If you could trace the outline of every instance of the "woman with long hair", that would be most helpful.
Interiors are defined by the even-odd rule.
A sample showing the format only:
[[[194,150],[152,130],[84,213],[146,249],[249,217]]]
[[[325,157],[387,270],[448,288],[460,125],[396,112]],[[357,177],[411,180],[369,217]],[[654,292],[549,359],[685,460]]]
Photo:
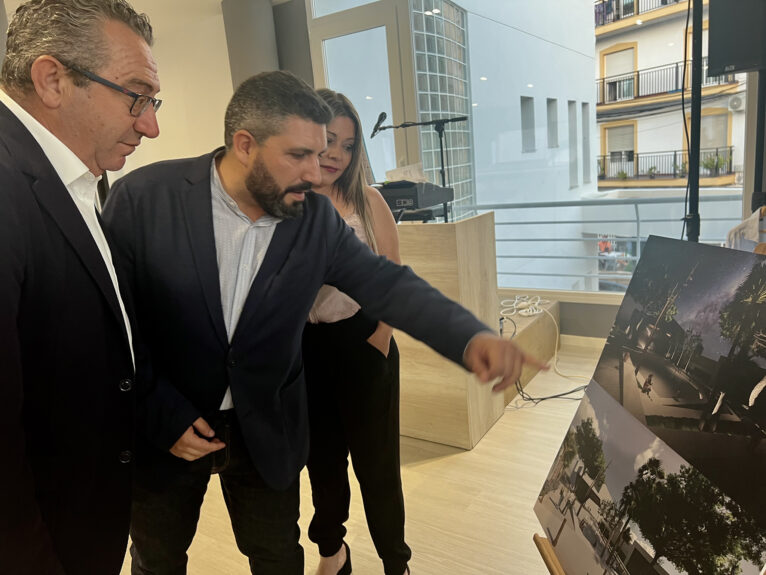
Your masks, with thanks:
[[[399,355],[390,327],[367,316],[354,300],[331,286],[323,286],[312,309],[303,337],[303,356],[308,393],[311,440],[308,467],[315,512],[308,530],[309,538],[318,546],[321,557],[317,575],[346,575],[351,573],[350,549],[344,540],[350,501],[348,470],[349,454],[360,487],[370,533],[387,575],[409,574],[408,562],[412,554],[404,539],[404,505],[401,482],[399,447]],[[362,161],[364,149],[359,118],[351,102],[344,95],[321,88],[319,93],[334,111],[334,118],[327,126],[327,150],[320,155],[321,184],[313,190],[327,196],[347,223],[374,252],[400,264],[396,223],[380,192],[366,184]]]

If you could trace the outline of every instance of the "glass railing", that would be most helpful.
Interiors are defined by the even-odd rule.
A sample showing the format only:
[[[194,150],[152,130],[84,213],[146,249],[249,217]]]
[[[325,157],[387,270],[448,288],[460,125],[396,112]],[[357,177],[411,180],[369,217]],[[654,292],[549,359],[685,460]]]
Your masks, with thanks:
[[[663,197],[652,197],[659,193],[654,190],[648,192],[637,192],[633,198],[611,197],[567,201],[528,203],[481,204],[465,207],[480,212],[495,211],[498,284],[501,287],[593,291],[625,291],[649,234],[682,239],[685,202],[683,190],[667,190]],[[704,191],[700,197],[701,243],[723,245],[727,232],[741,221],[742,209],[741,188],[718,188]]]

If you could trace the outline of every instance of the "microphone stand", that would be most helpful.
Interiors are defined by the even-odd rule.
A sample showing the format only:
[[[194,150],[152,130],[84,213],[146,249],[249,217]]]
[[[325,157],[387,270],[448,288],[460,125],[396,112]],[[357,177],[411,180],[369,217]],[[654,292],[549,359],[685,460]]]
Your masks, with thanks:
[[[398,125],[380,126],[377,131],[382,131],[388,129],[410,128],[416,126],[433,126],[439,137],[440,155],[440,166],[441,186],[446,187],[445,157],[444,146],[444,138],[445,124],[455,122],[468,121],[468,116],[459,116],[450,118],[443,118],[422,122],[404,122]],[[443,203],[443,208],[444,218],[445,222],[449,222],[448,209],[447,203]]]

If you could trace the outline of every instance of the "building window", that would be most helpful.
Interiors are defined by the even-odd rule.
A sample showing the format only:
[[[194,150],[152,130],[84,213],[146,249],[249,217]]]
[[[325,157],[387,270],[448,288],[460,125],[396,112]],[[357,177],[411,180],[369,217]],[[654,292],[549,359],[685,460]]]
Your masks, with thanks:
[[[547,98],[547,124],[548,148],[554,148],[558,147],[558,116],[557,99],[551,98]]]
[[[578,187],[578,158],[577,149],[578,145],[577,124],[577,107],[575,101],[568,101],[568,126],[569,136],[568,140],[569,152],[569,180],[570,188]]]
[[[359,114],[362,125],[367,127],[363,133],[373,175],[375,181],[385,181],[386,171],[397,167],[393,130],[383,131],[373,139],[369,139],[370,127],[374,125],[380,112],[386,112],[390,120],[392,116],[392,100],[388,76],[378,71],[387,69],[389,64],[387,48],[386,31],[383,26],[358,32],[337,36],[323,41],[324,62],[328,88],[344,93],[353,102]],[[358,58],[357,54],[363,50],[365,54],[364,60]]]
[[[634,145],[635,125],[626,125],[613,127],[605,129],[606,141],[606,147],[609,158],[609,162],[607,166],[606,177],[611,178],[618,178],[622,179],[634,176]]]
[[[635,98],[636,95],[634,89],[635,64],[634,49],[630,48],[605,55],[604,60],[604,81],[606,92],[604,95],[606,103]]]
[[[701,117],[700,144],[700,148],[704,150],[708,149],[725,148],[728,146],[728,113],[723,114],[709,115]]]
[[[582,103],[582,116],[581,120],[582,124],[582,154],[583,158],[582,162],[583,166],[583,183],[591,183],[591,175],[590,136],[590,118],[589,103]]]
[[[535,152],[535,129],[534,106],[534,98],[521,96],[520,100],[521,104],[522,149],[522,153]]]
[[[376,0],[312,0],[314,18],[317,18],[342,11],[358,7],[374,2]]]

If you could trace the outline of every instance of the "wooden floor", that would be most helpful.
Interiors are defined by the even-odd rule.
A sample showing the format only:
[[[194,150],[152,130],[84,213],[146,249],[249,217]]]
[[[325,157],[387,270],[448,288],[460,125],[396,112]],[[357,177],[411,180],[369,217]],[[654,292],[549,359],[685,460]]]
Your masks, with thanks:
[[[413,575],[539,575],[548,573],[532,540],[533,533],[542,531],[531,508],[577,407],[577,401],[551,400],[535,406],[517,399],[510,404],[502,417],[471,452],[402,436],[402,473],[407,512],[406,535],[414,556],[410,564]],[[249,575],[248,563],[236,547],[217,478],[213,478],[204,505],[196,537],[189,551],[189,575]],[[352,480],[352,501],[347,540],[352,552],[354,574],[375,575],[384,573],[366,527],[358,486]],[[600,348],[565,346],[560,354],[559,368],[566,373],[592,375]],[[308,479],[304,470],[302,477],[301,518],[302,544],[306,552],[306,573],[312,574],[317,563],[317,551],[305,535],[312,510]],[[550,395],[580,385],[551,372],[537,375],[525,389],[532,396]],[[122,575],[128,575],[130,560],[127,556]]]

